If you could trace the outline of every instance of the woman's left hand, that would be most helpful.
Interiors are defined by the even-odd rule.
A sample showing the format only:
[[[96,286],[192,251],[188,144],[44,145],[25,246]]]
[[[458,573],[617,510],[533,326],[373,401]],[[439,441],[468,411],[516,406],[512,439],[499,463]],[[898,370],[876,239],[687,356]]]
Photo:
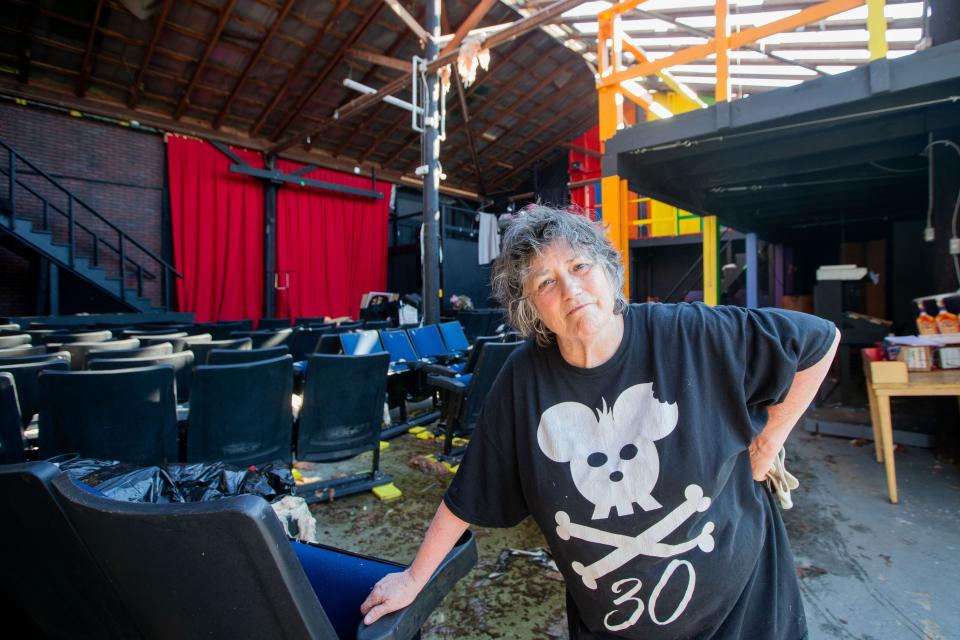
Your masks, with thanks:
[[[749,453],[753,479],[758,482],[762,482],[766,479],[767,473],[773,465],[774,460],[779,452],[779,447],[771,447],[761,435],[757,436],[749,446]]]

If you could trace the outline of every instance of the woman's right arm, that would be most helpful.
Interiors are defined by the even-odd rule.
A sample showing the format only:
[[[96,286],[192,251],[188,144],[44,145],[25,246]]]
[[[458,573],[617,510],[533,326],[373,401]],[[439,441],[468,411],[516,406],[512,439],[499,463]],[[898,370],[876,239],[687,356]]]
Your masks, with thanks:
[[[381,617],[411,604],[447,554],[453,547],[469,525],[451,512],[445,503],[441,502],[414,560],[408,568],[401,572],[386,575],[375,585],[370,594],[361,606],[361,612],[364,616],[364,623],[370,625]]]

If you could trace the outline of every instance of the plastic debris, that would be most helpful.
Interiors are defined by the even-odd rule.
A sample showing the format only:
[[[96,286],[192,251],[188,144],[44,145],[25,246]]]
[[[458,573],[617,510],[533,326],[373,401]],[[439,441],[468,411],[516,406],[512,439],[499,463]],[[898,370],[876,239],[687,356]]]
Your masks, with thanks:
[[[299,540],[303,542],[314,543],[318,542],[316,526],[316,521],[307,504],[303,498],[294,496],[287,496],[271,504],[274,511],[280,520],[288,537]]]

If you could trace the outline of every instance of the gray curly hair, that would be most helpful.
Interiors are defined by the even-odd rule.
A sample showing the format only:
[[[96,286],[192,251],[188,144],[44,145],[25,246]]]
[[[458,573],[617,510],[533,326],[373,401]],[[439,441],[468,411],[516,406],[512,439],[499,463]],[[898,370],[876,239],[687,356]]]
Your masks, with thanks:
[[[605,235],[603,227],[574,212],[540,205],[531,205],[520,212],[509,225],[504,236],[501,253],[494,263],[491,279],[492,294],[505,310],[508,322],[525,337],[535,337],[538,344],[545,346],[554,340],[554,335],[539,317],[533,304],[526,294],[525,285],[532,261],[550,246],[558,242],[568,244],[574,251],[581,252],[603,268],[615,294],[614,313],[622,314],[628,304],[623,293],[624,269],[619,252],[614,248]]]

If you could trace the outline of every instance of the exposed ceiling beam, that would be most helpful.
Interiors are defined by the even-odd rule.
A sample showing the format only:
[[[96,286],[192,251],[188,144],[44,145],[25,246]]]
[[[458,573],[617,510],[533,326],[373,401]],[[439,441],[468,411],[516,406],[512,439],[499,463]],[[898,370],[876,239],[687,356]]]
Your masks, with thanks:
[[[519,20],[511,27],[495,34],[486,40],[484,44],[486,48],[491,48],[509,41],[521,35],[550,22],[558,17],[564,12],[582,4],[584,0],[560,0],[547,8],[526,18]],[[408,77],[401,77],[391,82],[379,89],[378,94],[359,97],[346,104],[335,113],[335,117],[339,119],[345,119],[350,117],[382,99],[383,95],[390,95],[407,87],[412,79]],[[455,60],[458,53],[455,49],[439,56],[427,65],[427,71],[432,73]]]
[[[131,87],[127,102],[128,108],[132,109],[136,108],[137,102],[143,89],[145,76],[168,15],[172,5],[172,0],[165,0],[156,19],[156,24],[135,80]]]
[[[90,26],[87,44],[81,64],[80,73],[75,91],[78,97],[84,97],[87,90],[89,77],[92,65],[90,60],[96,37],[101,14],[106,0],[98,0]]]
[[[196,124],[183,120],[173,121],[168,114],[128,109],[115,103],[109,103],[89,98],[77,98],[73,93],[22,85],[14,79],[0,76],[0,92],[39,103],[82,112],[122,121],[137,120],[144,126],[167,132],[181,134],[208,140],[214,140],[266,153],[268,149],[266,141],[246,135],[214,130],[205,125]],[[285,153],[281,157],[353,174],[358,163],[352,158],[333,158],[329,154],[316,150],[308,152],[300,148],[294,148]],[[414,176],[373,165],[377,172],[377,178],[422,189],[422,180]],[[464,185],[448,183],[439,187],[441,193],[478,200],[478,194]],[[363,168],[364,173],[370,169],[369,165]]]
[[[522,44],[529,44],[529,35],[522,40],[518,40],[495,64],[494,63],[483,77],[492,77],[495,71],[501,70],[520,49]],[[481,110],[497,102],[501,96],[512,88],[517,75],[515,75],[500,84],[499,88],[491,94],[483,97],[483,106]],[[394,158],[407,150],[415,142],[420,138],[419,134],[411,134],[405,138],[393,156]],[[447,131],[447,138],[454,136],[466,125],[462,120]],[[471,95],[481,83],[480,78],[467,89],[467,96]],[[363,154],[364,158],[377,147],[374,145]],[[391,129],[385,139],[395,130]]]
[[[412,63],[408,61],[352,47],[345,52],[345,56],[354,59],[363,61],[408,73],[412,73]]]
[[[188,84],[184,91],[172,117],[176,120],[180,119],[189,102],[190,96],[209,58],[217,44],[221,34],[231,15],[236,4],[237,0],[228,0],[226,4],[220,11],[219,17],[213,33],[210,37],[205,50],[202,56],[195,66],[194,71]]]
[[[337,4],[332,7],[323,25],[318,29],[313,41],[301,54],[295,65],[289,72],[282,86],[277,90],[269,103],[261,112],[252,125],[249,132],[250,136],[256,136],[259,132],[267,118],[276,106],[291,84],[300,74],[308,59],[315,53],[336,20],[349,4],[349,0],[338,0]]]
[[[454,67],[453,74],[453,80],[456,88],[465,126],[467,139],[477,179],[478,191],[481,194],[485,194],[486,190],[483,176],[473,134],[470,125],[470,118],[465,94],[460,76],[458,70]]]
[[[379,14],[383,7],[381,3],[375,3],[361,18],[358,23],[329,59],[307,90],[301,93],[293,109],[281,122],[279,126],[271,136],[272,140],[277,141],[301,113],[320,87],[340,64],[346,51],[354,45]],[[287,148],[278,146],[274,152]]]
[[[34,2],[20,8],[22,11],[20,19],[18,40],[17,45],[18,67],[18,78],[21,83],[26,84],[29,82],[29,77],[31,68],[32,48],[32,28],[39,10]]]
[[[406,41],[406,32],[400,32],[391,45],[383,54],[387,56],[393,56],[400,47]],[[368,119],[367,122],[374,122],[387,105],[381,102]],[[375,75],[377,70],[375,67],[366,72],[359,82],[366,85]],[[335,157],[340,155],[344,146],[352,139],[348,135],[344,142],[338,145],[334,152]],[[422,20],[426,13],[425,4],[421,9],[418,15],[418,20]],[[375,147],[380,136],[374,136],[374,147]],[[361,155],[361,163],[365,160],[367,153]]]
[[[503,52],[482,77],[477,79],[466,91],[466,96],[470,97],[486,80],[493,77],[512,57],[523,45],[528,44],[533,34],[531,32],[513,42],[507,51]],[[394,122],[389,130],[362,153],[360,157],[364,160],[370,156],[383,142],[387,141],[404,120],[400,119]],[[408,135],[399,145],[397,149],[387,162],[391,163],[412,144],[419,139],[419,134],[414,132]],[[463,121],[447,132],[447,138],[451,137],[463,127]],[[385,106],[382,102],[373,115],[375,117]],[[504,82],[500,87],[504,92],[509,86]],[[491,105],[492,101],[488,98],[484,102]]]
[[[243,87],[251,71],[262,55],[280,25],[284,20],[294,4],[295,0],[286,0],[261,42],[255,53],[251,56],[239,78],[213,123],[213,129],[219,129],[222,125],[229,112],[230,107]]]
[[[493,189],[505,183],[511,178],[531,164],[537,161],[558,147],[555,145],[545,145],[542,150],[529,156],[507,173],[495,180],[491,187]],[[590,113],[570,127],[564,131],[560,137],[562,139],[569,139],[582,132],[599,117],[594,113]]]
[[[421,42],[421,46],[428,41],[432,39],[430,35],[408,11],[400,4],[398,0],[383,0],[394,12],[413,32]]]
[[[444,46],[440,53],[442,55],[449,53],[455,50],[474,27],[481,21],[494,5],[498,4],[498,0],[481,0],[472,10],[465,20],[460,24],[455,33],[452,40]]]
[[[715,35],[713,32],[686,25],[678,20],[659,12],[639,9],[635,9],[636,12],[642,15],[662,20],[690,33],[706,37],[711,38]],[[780,62],[805,68],[816,72],[818,76],[825,75],[816,68],[816,66],[792,60],[772,53],[752,44],[748,44],[742,48],[762,53],[770,58]]]

